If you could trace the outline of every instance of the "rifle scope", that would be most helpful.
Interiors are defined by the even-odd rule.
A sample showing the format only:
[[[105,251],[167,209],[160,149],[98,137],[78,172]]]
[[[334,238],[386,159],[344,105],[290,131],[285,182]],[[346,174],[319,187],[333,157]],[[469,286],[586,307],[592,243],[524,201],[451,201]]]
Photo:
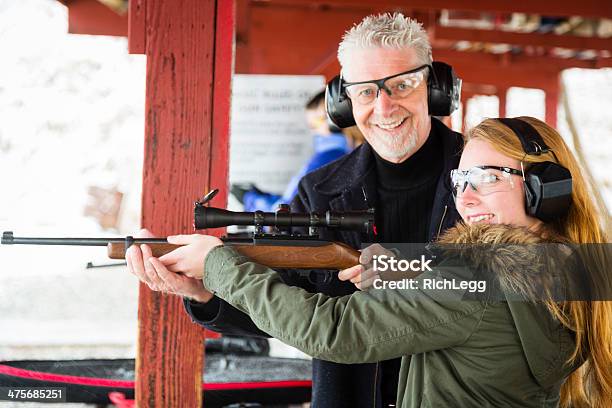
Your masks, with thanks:
[[[231,225],[263,227],[261,226],[282,227],[318,227],[342,230],[352,230],[370,234],[374,227],[374,210],[341,212],[327,211],[323,213],[311,212],[311,213],[271,212],[256,211],[252,212],[235,212],[223,209],[203,206],[196,203],[194,210],[194,225],[196,229],[217,228]]]

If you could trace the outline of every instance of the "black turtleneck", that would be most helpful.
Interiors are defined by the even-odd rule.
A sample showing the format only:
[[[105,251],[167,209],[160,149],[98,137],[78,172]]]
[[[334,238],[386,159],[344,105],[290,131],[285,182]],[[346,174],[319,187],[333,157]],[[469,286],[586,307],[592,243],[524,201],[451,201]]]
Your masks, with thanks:
[[[437,183],[443,168],[442,143],[432,125],[432,130],[425,144],[416,152],[401,163],[392,163],[385,160],[374,151],[377,175],[377,195],[376,222],[379,242],[427,242],[432,209]]]

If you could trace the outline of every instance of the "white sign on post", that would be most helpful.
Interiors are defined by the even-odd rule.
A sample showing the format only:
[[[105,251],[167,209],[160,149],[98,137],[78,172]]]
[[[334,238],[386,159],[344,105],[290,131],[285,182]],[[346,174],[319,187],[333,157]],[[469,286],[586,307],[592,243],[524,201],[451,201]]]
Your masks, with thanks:
[[[230,183],[252,183],[264,191],[281,195],[290,180],[311,156],[313,140],[305,119],[305,105],[311,97],[324,88],[324,76],[249,75],[234,75],[232,101],[230,149],[230,167],[229,171]]]

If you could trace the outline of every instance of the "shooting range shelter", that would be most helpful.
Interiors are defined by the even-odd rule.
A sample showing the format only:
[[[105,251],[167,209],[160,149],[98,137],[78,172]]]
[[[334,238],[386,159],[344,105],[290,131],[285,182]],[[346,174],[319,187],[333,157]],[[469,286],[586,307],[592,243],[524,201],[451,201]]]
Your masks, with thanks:
[[[143,179],[142,225],[158,234],[191,233],[192,220],[191,201],[213,187],[221,190],[213,205],[224,206],[227,194],[230,98],[232,73],[261,74],[324,75],[328,80],[339,72],[336,54],[338,42],[345,30],[369,14],[392,11],[400,11],[424,23],[432,41],[434,59],[451,64],[464,82],[462,103],[477,95],[496,95],[499,99],[499,117],[505,116],[507,90],[511,87],[537,88],[545,91],[545,121],[555,127],[560,93],[560,74],[563,69],[612,67],[612,38],[541,32],[504,31],[496,24],[514,12],[559,17],[579,16],[588,19],[612,19],[612,3],[608,0],[537,0],[526,2],[485,2],[473,0],[384,1],[324,0],[60,0],[69,9],[69,29],[70,33],[128,36],[129,53],[147,55],[145,147]],[[202,405],[201,374],[204,358],[203,339],[210,334],[190,321],[179,298],[150,291],[141,283],[139,296],[136,401],[138,406],[196,407]],[[487,15],[494,24],[486,29],[444,24],[442,16],[463,16],[468,19]],[[557,48],[579,51],[582,56],[559,57],[551,54]],[[485,44],[507,44],[505,52]],[[485,46],[460,48],[466,42]]]

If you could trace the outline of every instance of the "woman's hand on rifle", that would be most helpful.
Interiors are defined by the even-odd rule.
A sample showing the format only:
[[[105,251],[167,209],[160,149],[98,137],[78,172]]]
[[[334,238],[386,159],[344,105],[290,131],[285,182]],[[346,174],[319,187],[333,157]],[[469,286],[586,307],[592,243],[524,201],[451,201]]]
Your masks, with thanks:
[[[176,266],[176,262],[172,261],[158,259],[152,256],[151,250],[148,245],[144,244],[140,246],[134,245],[128,249],[126,256],[126,260],[129,271],[133,274],[141,281],[148,285],[151,290],[174,294],[185,297],[204,303],[208,302],[214,295],[205,289],[201,280],[196,278],[177,273]],[[147,230],[143,230],[135,237],[142,238],[149,238],[154,236]],[[164,262],[174,265],[174,266],[167,267]],[[180,248],[165,255],[169,255],[178,250],[184,248]],[[203,260],[200,267],[203,269]]]
[[[160,257],[161,264],[165,265],[169,271],[183,274],[188,277],[197,279],[202,281],[204,274],[204,268],[205,260],[208,254],[213,248],[224,245],[219,238],[212,236],[200,234],[193,234],[189,235],[182,235],[168,236],[167,239],[169,243],[182,246]]]

